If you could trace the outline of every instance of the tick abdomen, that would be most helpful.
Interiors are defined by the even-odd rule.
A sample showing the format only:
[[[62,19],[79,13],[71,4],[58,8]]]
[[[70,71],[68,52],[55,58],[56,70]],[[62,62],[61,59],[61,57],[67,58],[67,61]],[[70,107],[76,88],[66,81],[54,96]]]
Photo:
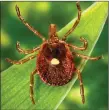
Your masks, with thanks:
[[[37,67],[39,74],[40,78],[46,83],[50,85],[59,86],[67,84],[72,78],[74,71],[75,68],[73,63],[73,59],[71,53],[70,54],[67,48],[67,51],[64,53],[62,53],[66,55],[59,57],[59,64],[55,65],[52,65],[49,59],[48,59],[44,56],[42,51],[44,50],[40,51],[39,53],[37,61]],[[61,45],[60,47],[62,47]],[[58,59],[58,56],[57,57]]]

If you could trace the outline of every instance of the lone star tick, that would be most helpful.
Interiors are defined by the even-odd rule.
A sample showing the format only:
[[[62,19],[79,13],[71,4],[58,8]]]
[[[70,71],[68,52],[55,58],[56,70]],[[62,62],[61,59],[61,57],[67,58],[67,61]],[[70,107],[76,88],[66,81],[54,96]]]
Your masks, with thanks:
[[[24,50],[20,47],[20,43],[18,42],[17,41],[16,47],[18,51],[19,52],[25,54],[30,54],[35,52],[39,50],[39,52],[37,56],[37,61],[36,64],[37,64],[36,68],[30,75],[30,97],[32,101],[33,104],[35,104],[35,101],[33,95],[34,76],[36,72],[37,72],[43,82],[47,83],[48,85],[57,86],[61,86],[67,84],[73,77],[75,73],[77,73],[79,81],[80,81],[80,92],[82,99],[82,103],[85,103],[84,90],[83,83],[81,75],[80,70],[75,67],[74,58],[75,56],[80,57],[84,59],[93,60],[98,60],[102,58],[102,56],[95,57],[91,57],[74,52],[71,51],[70,48],[80,50],[82,51],[87,49],[88,43],[82,36],[80,39],[82,43],[83,41],[83,47],[78,47],[74,45],[66,43],[66,39],[68,35],[72,33],[79,23],[80,22],[81,14],[81,9],[78,1],[76,4],[78,11],[78,17],[75,22],[71,29],[62,37],[64,38],[60,40],[56,32],[56,25],[54,24],[50,24],[49,29],[49,39],[47,40],[36,30],[26,22],[20,13],[19,7],[16,4],[16,10],[18,17],[26,27],[30,29],[33,33],[42,39],[43,43],[38,47],[34,48],[31,50]],[[8,58],[5,60],[13,64],[22,64],[34,58],[36,58],[36,56],[33,55],[25,59],[18,61],[14,61]]]

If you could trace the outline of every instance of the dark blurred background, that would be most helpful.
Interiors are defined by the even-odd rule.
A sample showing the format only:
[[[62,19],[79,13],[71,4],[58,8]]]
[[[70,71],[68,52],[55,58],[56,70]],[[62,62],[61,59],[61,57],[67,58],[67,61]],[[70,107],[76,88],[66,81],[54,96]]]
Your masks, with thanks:
[[[25,56],[21,54],[19,54],[16,50],[16,43],[18,40],[21,44],[21,47],[25,49],[30,49],[41,44],[42,43],[41,39],[36,36],[30,31],[26,28],[18,18],[15,10],[15,6],[16,4],[20,7],[21,14],[25,19],[30,24],[47,38],[48,38],[48,28],[51,23],[57,24],[57,29],[59,30],[62,28],[74,18],[77,16],[77,10],[75,2],[1,2],[1,52],[2,50],[1,57],[1,71],[2,71],[8,68],[12,64],[7,63],[5,60],[6,57],[17,60],[22,58]],[[76,81],[75,85],[59,107],[59,110],[63,109],[80,110],[107,110],[108,108],[108,39],[108,23],[106,22],[103,30],[92,54],[92,56],[96,55],[96,53],[102,53],[104,57],[104,59],[98,62],[88,61],[82,73],[85,89],[86,102],[84,105],[81,103],[81,99],[79,91],[79,81]],[[95,2],[80,2],[81,7],[83,12],[86,8],[87,8],[92,4]]]

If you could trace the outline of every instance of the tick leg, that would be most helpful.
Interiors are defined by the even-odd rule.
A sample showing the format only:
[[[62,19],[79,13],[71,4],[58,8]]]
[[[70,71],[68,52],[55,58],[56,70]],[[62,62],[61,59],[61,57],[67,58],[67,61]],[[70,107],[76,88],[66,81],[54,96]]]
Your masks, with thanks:
[[[37,71],[36,69],[31,73],[30,78],[30,97],[33,104],[35,104],[34,97],[33,99],[34,92],[33,88],[34,84],[34,76]]]
[[[27,28],[29,28],[33,33],[39,37],[44,41],[45,41],[45,38],[36,30],[26,22],[22,16],[21,16],[19,7],[16,5],[16,8],[15,6],[17,14],[19,18]]]
[[[79,2],[76,2],[76,4],[78,11],[78,17],[75,22],[71,29],[65,34],[62,40],[64,40],[65,41],[68,35],[72,33],[79,23],[80,22],[81,14],[81,8]]]
[[[68,44],[68,46],[73,48],[75,51],[75,49],[80,50],[86,50],[88,45],[87,39],[86,41],[83,37],[80,37],[81,42],[85,43],[84,44],[83,47],[78,47],[74,45],[70,44]]]
[[[40,47],[36,47],[31,50],[24,50],[20,47],[20,43],[18,41],[16,44],[16,48],[18,51],[19,52],[25,54],[30,54],[35,52],[40,49]]]
[[[85,102],[84,92],[84,88],[82,78],[81,74],[79,69],[77,70],[76,71],[76,72],[78,76],[78,78],[80,82],[80,92],[82,100],[83,105]]]
[[[33,55],[25,59],[19,61],[8,59],[10,58],[6,58],[6,61],[13,64],[19,64],[17,65],[25,63],[30,60],[35,58],[37,56],[33,56]]]
[[[98,60],[102,58],[103,58],[103,56],[93,57],[91,57],[84,55],[73,52],[72,53],[78,57],[80,57],[86,60]]]

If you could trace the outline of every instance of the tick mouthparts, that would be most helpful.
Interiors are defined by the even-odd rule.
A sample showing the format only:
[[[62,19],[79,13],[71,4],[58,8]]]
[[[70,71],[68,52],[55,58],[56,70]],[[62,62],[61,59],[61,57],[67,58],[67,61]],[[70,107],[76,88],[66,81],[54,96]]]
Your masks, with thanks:
[[[54,65],[58,65],[60,63],[58,59],[54,58],[51,60],[51,64]]]

